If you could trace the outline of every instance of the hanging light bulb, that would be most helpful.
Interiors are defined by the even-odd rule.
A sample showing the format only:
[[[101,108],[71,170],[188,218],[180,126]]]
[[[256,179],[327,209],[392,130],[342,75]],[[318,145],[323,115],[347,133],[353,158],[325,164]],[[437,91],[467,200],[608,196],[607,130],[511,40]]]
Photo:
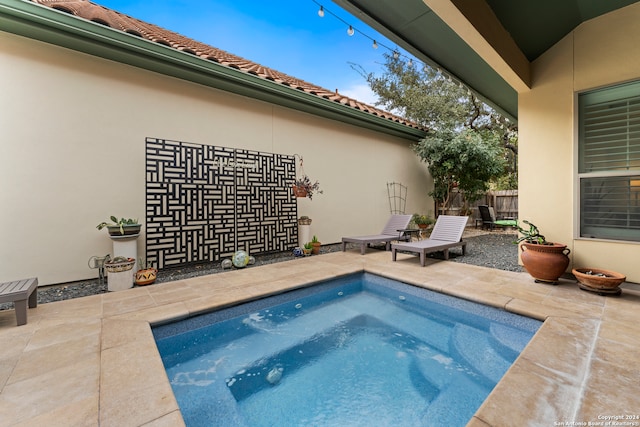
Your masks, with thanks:
[[[325,16],[325,12],[323,6],[321,5],[319,10],[318,12],[318,16],[322,18]]]
[[[373,49],[377,49],[378,48],[378,44],[377,44],[376,40],[373,40],[373,44],[372,45]]]
[[[424,72],[428,72],[428,68],[427,64],[423,64],[423,70]]]
[[[408,64],[409,67],[413,67],[413,61],[410,57]]]
[[[349,36],[353,36],[354,34],[354,30],[352,26],[350,25],[347,31],[347,33]]]
[[[394,51],[393,53],[393,57],[394,59],[398,59],[399,57],[399,53],[398,51]]]

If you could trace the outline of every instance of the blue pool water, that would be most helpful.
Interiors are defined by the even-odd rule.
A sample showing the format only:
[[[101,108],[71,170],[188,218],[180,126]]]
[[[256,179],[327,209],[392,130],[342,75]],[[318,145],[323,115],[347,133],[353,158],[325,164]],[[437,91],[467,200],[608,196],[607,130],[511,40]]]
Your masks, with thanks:
[[[175,395],[187,426],[464,426],[469,420],[539,327],[541,322],[482,305],[436,293],[365,273],[340,278],[299,290],[154,328],[154,335]]]

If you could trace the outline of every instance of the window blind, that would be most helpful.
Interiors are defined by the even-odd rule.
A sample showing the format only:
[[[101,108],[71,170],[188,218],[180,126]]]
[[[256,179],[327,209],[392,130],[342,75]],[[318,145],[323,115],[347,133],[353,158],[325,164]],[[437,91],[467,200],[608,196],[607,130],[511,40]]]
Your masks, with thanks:
[[[579,97],[579,133],[578,174],[580,185],[580,237],[587,237],[634,241],[640,241],[640,81],[582,94]]]

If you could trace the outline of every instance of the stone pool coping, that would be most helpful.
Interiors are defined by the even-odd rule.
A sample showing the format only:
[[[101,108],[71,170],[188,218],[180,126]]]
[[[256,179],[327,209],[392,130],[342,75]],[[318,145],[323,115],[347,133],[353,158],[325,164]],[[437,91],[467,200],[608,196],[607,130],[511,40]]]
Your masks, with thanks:
[[[371,252],[361,257],[356,250],[343,253],[332,253],[284,262],[42,305],[29,310],[27,325],[16,327],[14,310],[0,311],[0,419],[8,425],[120,426],[178,426],[184,424],[153,340],[150,325],[183,318],[265,295],[275,294],[339,275],[366,271],[543,320],[542,327],[470,421],[469,426],[544,425],[565,422],[599,422],[609,415],[640,415],[639,393],[635,355],[640,354],[639,286],[627,284],[620,297],[604,297],[583,291],[572,281],[564,281],[557,286],[537,284],[525,273],[517,273],[443,261],[430,260],[421,268],[416,257],[400,254],[396,263],[388,252]]]

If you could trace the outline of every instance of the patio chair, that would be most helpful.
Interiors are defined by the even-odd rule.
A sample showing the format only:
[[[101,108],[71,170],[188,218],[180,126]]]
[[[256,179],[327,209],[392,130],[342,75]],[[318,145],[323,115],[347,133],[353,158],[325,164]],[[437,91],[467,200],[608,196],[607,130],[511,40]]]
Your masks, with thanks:
[[[517,220],[510,218],[500,219],[496,219],[493,207],[485,205],[479,205],[478,208],[481,215],[482,221],[482,229],[487,228],[491,230],[496,226],[505,227],[517,227]]]
[[[412,215],[395,214],[390,217],[380,234],[363,236],[349,237],[342,237],[342,250],[346,252],[346,243],[355,243],[360,245],[360,251],[363,256],[366,251],[366,247],[371,244],[380,243],[386,243],[387,252],[390,248],[391,241],[396,240],[409,240],[411,235],[407,232],[408,226],[412,218]]]
[[[445,260],[449,260],[449,249],[453,247],[461,246],[463,256],[466,252],[466,243],[461,239],[468,220],[468,216],[458,216],[440,215],[437,219],[436,223],[432,232],[428,239],[413,242],[399,243],[395,243],[391,245],[392,255],[392,260],[396,261],[397,251],[412,252],[420,254],[420,264],[424,267],[427,253],[443,251]]]

